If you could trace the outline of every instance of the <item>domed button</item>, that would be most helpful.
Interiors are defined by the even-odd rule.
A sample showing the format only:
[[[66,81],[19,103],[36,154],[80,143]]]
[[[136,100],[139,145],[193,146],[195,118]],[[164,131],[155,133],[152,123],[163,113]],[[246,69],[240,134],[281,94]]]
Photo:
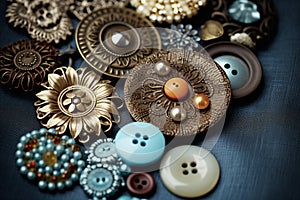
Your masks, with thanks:
[[[147,173],[134,173],[130,175],[129,175],[128,179],[127,177],[126,185],[128,189],[132,194],[137,196],[140,197],[146,197],[153,193],[153,192],[155,189],[155,181],[152,175],[151,175]]]
[[[181,197],[188,198],[192,198],[199,197],[206,194],[214,188],[218,181],[220,173],[220,170],[218,162],[212,154],[206,150],[202,148],[197,146],[183,145],[184,146],[175,147],[165,154],[161,161],[160,170],[160,176],[165,187],[173,193]]]
[[[235,43],[225,42],[220,42],[209,45],[206,48],[207,51],[217,64],[218,64],[222,67],[229,79],[232,90],[232,94],[233,98],[239,98],[247,96],[257,88],[261,80],[262,75],[262,71],[260,63],[257,57],[247,48],[241,45]]]
[[[184,79],[176,77],[170,79],[165,83],[164,88],[165,95],[170,99],[174,101],[179,101],[187,97],[189,91],[189,87],[188,83]]]
[[[119,155],[123,160],[127,164],[133,166],[146,166],[153,163],[159,159],[162,155],[164,151],[165,145],[165,140],[163,135],[161,131],[155,126],[149,123],[143,122],[133,122],[126,125],[119,130],[115,138],[115,143],[117,151]]]

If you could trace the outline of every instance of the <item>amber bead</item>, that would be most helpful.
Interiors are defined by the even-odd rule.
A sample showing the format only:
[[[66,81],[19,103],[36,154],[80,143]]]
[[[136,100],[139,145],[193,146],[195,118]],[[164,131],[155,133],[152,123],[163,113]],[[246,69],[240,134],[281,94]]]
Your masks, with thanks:
[[[54,153],[53,151],[49,150],[48,150],[44,152],[42,156],[42,158],[46,165],[51,166],[53,166],[56,162],[57,164],[57,157]]]
[[[204,94],[196,94],[193,99],[193,105],[197,108],[201,110],[208,108],[208,107],[210,104],[210,100],[208,96]]]
[[[172,78],[167,81],[164,86],[164,92],[168,99],[175,101],[179,101],[185,99],[187,96],[189,92],[189,84],[184,79],[177,77],[173,78]]]

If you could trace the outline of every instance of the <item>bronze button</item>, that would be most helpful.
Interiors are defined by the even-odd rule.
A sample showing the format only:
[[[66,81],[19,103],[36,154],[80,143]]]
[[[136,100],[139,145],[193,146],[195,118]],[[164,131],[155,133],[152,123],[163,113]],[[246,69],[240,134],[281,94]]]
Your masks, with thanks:
[[[152,175],[148,173],[133,173],[128,176],[126,183],[126,185],[129,191],[134,195],[141,197],[146,197],[150,195],[154,192],[156,186],[155,181]]]
[[[150,55],[157,50],[161,48],[161,40],[158,32],[151,22],[130,9],[117,7],[108,7],[93,12],[84,17],[79,24],[76,31],[76,43],[80,53],[86,62],[96,70],[107,75],[120,78],[126,77],[128,71],[137,65],[141,59]]]

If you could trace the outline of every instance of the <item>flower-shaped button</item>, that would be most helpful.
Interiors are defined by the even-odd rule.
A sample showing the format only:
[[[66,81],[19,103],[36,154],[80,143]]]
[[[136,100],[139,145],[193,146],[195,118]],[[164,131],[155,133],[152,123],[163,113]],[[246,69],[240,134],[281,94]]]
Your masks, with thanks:
[[[220,173],[220,170],[218,162],[212,154],[206,150],[200,147],[196,146],[182,145],[184,146],[175,147],[165,154],[161,161],[160,170],[160,176],[162,180],[165,187],[173,193],[181,197],[188,198],[192,198],[199,197],[206,194],[214,188],[218,181]]]
[[[74,182],[78,181],[79,176],[85,165],[84,161],[81,158],[80,148],[75,145],[75,141],[67,136],[59,137],[56,133],[54,129],[48,129],[43,128],[38,131],[33,131],[21,137],[17,147],[16,156],[17,158],[16,163],[19,168],[20,166],[20,173],[26,175],[28,179],[37,181],[39,188],[53,190],[57,189],[61,190],[67,187],[71,187]]]
[[[80,136],[79,139],[82,143],[89,141],[90,133],[100,134],[103,126],[108,127],[103,131],[110,131],[113,122],[119,123],[120,118],[118,110],[122,107],[123,103],[119,96],[114,92],[114,87],[110,85],[110,81],[100,80],[100,77],[95,72],[86,70],[88,68],[81,68],[76,71],[72,68],[61,67],[56,69],[53,73],[48,75],[48,83],[43,86],[47,89],[35,95],[40,99],[34,103],[37,108],[37,118],[42,122],[40,123],[48,128],[52,127],[56,127],[57,132],[60,134],[64,133],[68,128],[73,138]],[[118,100],[120,105],[115,105]]]
[[[117,166],[113,165],[103,164],[99,163],[95,165],[88,165],[83,171],[80,177],[80,184],[83,188],[83,189],[87,194],[89,196],[94,198],[95,199],[105,198],[113,196],[120,188],[121,186],[125,186],[125,183],[119,171]]]
[[[7,85],[11,88],[17,89],[20,88],[25,91],[32,91],[35,87],[39,85],[46,80],[47,74],[53,72],[58,60],[57,51],[53,46],[43,42],[30,41],[22,40],[9,45],[4,47],[0,51],[0,80],[1,84]]]
[[[124,162],[129,165],[136,166],[146,166],[153,163],[159,159],[162,155],[164,151],[165,145],[165,140],[163,135],[161,131],[155,126],[151,124],[144,122],[133,122],[126,125],[121,128],[117,134],[115,140],[116,148],[118,153]]]

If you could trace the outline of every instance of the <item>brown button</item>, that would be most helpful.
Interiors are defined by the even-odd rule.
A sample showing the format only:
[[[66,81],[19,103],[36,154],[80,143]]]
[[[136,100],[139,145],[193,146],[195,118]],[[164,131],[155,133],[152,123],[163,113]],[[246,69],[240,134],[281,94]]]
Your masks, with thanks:
[[[260,83],[262,76],[262,70],[261,65],[257,57],[252,51],[245,47],[239,44],[228,42],[219,42],[207,46],[205,49],[214,60],[214,61],[220,65],[225,72],[229,79],[232,91],[233,98],[239,98],[247,96],[251,93],[257,88]]]
[[[166,96],[170,99],[174,101],[179,101],[187,97],[189,89],[188,83],[184,79],[176,77],[170,79],[165,83],[164,90]]]
[[[126,183],[128,189],[132,194],[140,197],[144,197],[150,195],[155,189],[155,181],[152,175],[151,175],[147,173],[133,173],[128,176]]]

